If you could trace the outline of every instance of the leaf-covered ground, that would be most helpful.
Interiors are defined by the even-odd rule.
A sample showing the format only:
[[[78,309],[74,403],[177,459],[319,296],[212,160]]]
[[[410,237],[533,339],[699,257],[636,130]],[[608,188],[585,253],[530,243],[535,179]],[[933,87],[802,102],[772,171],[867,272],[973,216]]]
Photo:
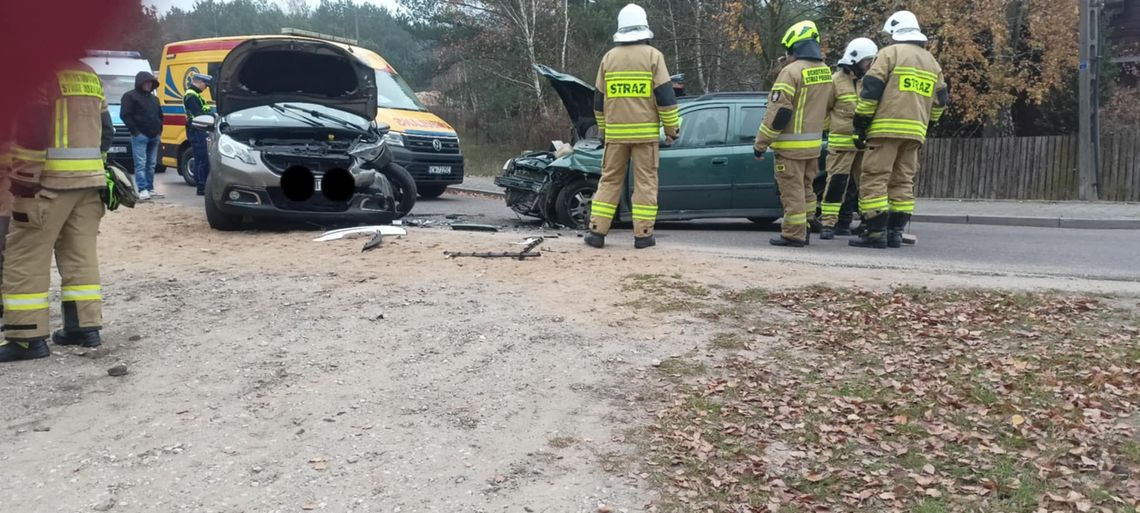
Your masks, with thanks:
[[[641,475],[657,483],[661,496],[652,509],[665,512],[872,511],[960,512],[1140,511],[1140,324],[1136,313],[1106,299],[987,291],[936,291],[901,289],[887,292],[819,288],[773,293],[753,289],[727,292],[680,286],[682,280],[640,275],[631,278],[628,288],[645,293],[632,306],[669,311],[684,309],[710,321],[718,332],[707,342],[717,361],[697,375],[672,371],[695,366],[666,361],[659,370],[674,377],[653,426],[639,436],[647,455]]]

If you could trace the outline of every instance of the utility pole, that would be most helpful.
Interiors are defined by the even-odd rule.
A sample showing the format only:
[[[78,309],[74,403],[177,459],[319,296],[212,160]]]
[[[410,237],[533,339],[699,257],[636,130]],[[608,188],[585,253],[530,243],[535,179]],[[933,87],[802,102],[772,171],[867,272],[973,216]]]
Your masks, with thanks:
[[[1079,174],[1079,198],[1086,201],[1099,199],[1100,188],[1099,83],[1098,79],[1100,54],[1099,41],[1099,11],[1101,0],[1081,0],[1080,11],[1079,88],[1079,125],[1078,148]]]

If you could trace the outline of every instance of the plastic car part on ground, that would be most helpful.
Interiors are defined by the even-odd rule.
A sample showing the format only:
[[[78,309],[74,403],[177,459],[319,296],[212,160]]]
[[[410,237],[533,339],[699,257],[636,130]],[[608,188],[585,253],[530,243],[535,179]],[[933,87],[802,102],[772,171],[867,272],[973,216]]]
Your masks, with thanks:
[[[400,227],[385,225],[373,225],[371,226],[366,226],[347,228],[324,232],[320,237],[313,239],[314,241],[321,242],[342,239],[346,237],[365,234],[372,235],[379,233],[386,236],[391,235],[395,235],[402,236],[407,234],[406,229]]]

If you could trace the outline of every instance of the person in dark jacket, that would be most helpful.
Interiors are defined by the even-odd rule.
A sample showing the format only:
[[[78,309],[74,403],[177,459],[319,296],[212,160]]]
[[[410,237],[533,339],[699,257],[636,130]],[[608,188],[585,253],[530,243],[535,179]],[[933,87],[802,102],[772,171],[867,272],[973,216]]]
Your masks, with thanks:
[[[144,200],[164,197],[154,190],[154,173],[157,162],[157,154],[163,127],[163,116],[159,100],[155,92],[160,82],[150,73],[143,70],[136,75],[135,88],[124,94],[121,100],[121,118],[130,132],[136,187],[139,193],[139,199]]]

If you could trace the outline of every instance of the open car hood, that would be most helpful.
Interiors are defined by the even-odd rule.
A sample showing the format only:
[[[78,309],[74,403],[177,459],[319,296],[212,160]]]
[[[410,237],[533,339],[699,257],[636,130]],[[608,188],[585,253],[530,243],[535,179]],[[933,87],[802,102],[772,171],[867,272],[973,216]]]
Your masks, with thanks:
[[[596,124],[593,107],[594,103],[595,88],[576,77],[558,72],[546,66],[539,64],[535,64],[534,69],[548,80],[558,94],[568,113],[578,139],[586,139],[588,133]]]
[[[224,59],[212,90],[219,114],[224,116],[240,110],[282,102],[302,102],[316,104],[354,114],[368,120],[374,120],[377,112],[377,89],[374,69],[342,46],[335,43],[301,37],[271,36],[244,41],[232,49]]]

